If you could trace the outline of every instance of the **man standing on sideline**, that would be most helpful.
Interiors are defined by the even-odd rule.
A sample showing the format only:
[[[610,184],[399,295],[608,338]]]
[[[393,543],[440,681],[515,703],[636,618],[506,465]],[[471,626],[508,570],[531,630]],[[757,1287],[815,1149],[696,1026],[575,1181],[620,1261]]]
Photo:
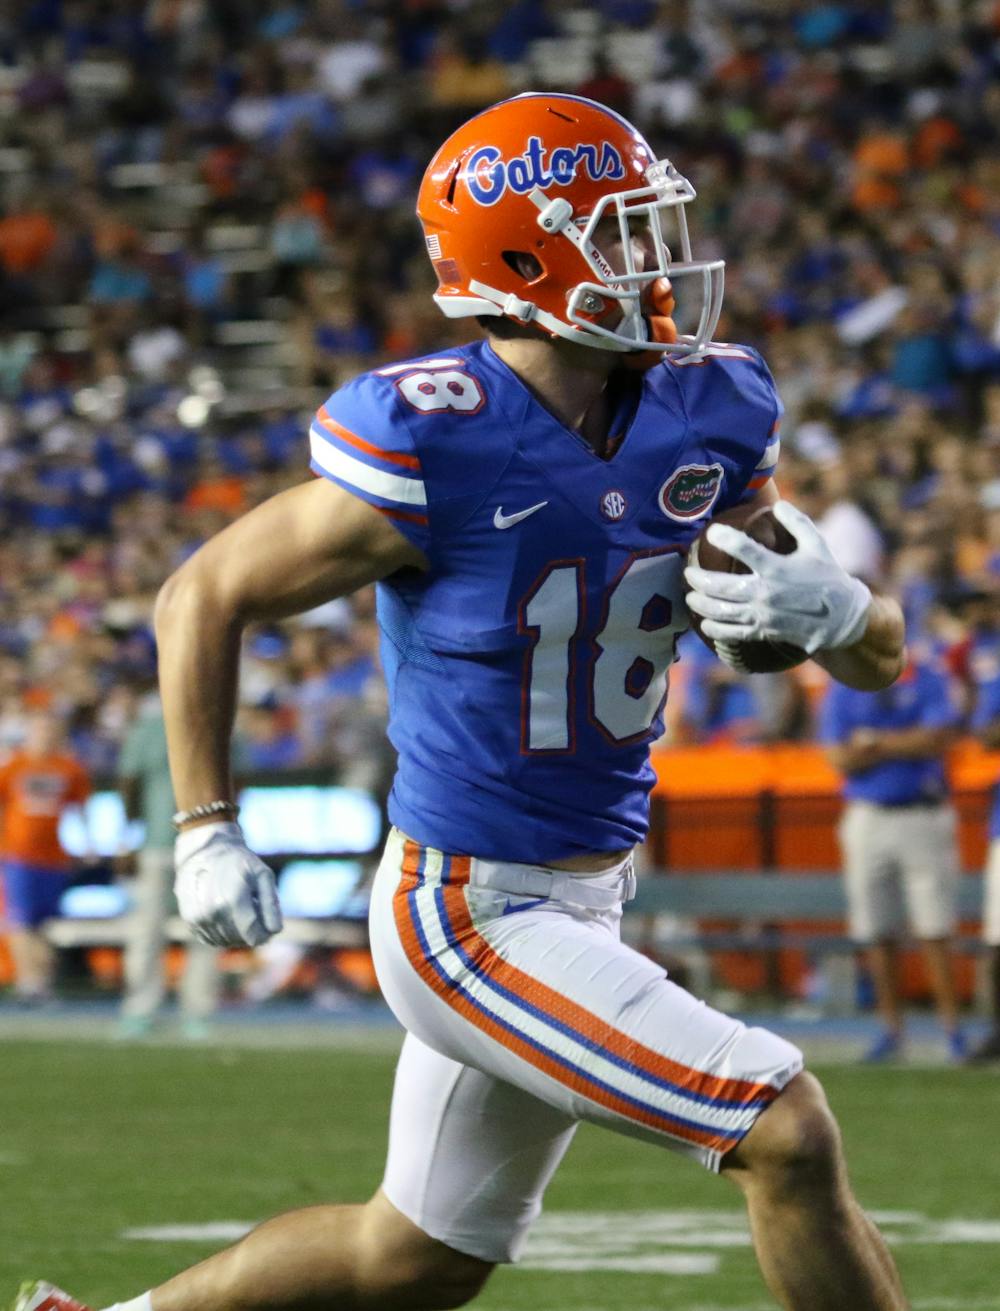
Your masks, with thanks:
[[[871,694],[833,683],[822,708],[822,735],[831,764],[844,775],[845,808],[839,829],[846,884],[850,934],[865,949],[883,1030],[863,1059],[869,1062],[889,1061],[901,1053],[904,1026],[899,993],[899,942],[904,900],[910,926],[921,942],[940,1021],[946,1033],[949,1057],[955,1062],[965,1058],[964,1038],[959,1026],[953,976],[951,940],[955,918],[955,882],[958,872],[955,812],[949,803],[943,757],[955,735],[959,717],[946,678],[924,662],[911,663],[893,686]]]
[[[61,844],[58,831],[61,818],[68,809],[84,804],[91,792],[89,777],[75,758],[62,748],[62,725],[52,713],[38,712],[29,719],[25,744],[0,770],[0,855],[2,859],[5,922],[16,974],[15,987],[18,999],[30,1004],[51,998],[55,967],[54,953],[40,928],[45,921],[58,915],[59,901],[69,882],[73,861]]]
[[[175,805],[169,770],[164,719],[158,695],[151,691],[140,705],[139,712],[124,741],[118,767],[119,788],[128,818],[143,820],[146,835],[137,857],[137,873],[131,889],[132,907],[125,950],[125,994],[118,1037],[139,1039],[151,1030],[164,999],[165,985],[163,956],[168,912],[172,902],[174,828],[172,822]],[[208,1021],[216,1007],[218,995],[217,950],[191,936],[179,996],[183,1036],[191,1040],[201,1040],[208,1035]]]

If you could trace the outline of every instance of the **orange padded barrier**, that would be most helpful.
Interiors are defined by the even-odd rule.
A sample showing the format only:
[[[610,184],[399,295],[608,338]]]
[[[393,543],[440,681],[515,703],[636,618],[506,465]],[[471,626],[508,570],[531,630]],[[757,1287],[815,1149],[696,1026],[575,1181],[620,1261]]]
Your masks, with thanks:
[[[835,831],[841,808],[839,776],[828,763],[822,748],[813,745],[735,746],[722,744],[664,749],[654,752],[653,763],[657,773],[654,813],[654,846],[657,862],[668,868],[705,869],[771,868],[837,870],[840,860]],[[963,869],[980,869],[985,861],[990,791],[1000,776],[1000,753],[987,753],[972,740],[964,740],[956,746],[949,757],[949,771],[959,817],[959,838]]]
[[[651,842],[653,863],[665,869],[704,870],[774,869],[827,871],[835,875],[841,864],[835,829],[841,812],[840,777],[828,763],[822,748],[812,745],[737,746],[720,744],[658,750],[652,758],[658,776],[653,795]],[[959,844],[962,869],[979,872],[985,863],[992,788],[1000,777],[1000,753],[987,753],[973,740],[963,740],[949,753],[949,774],[959,821]],[[717,976],[740,991],[768,987],[795,996],[803,986],[807,961],[801,951],[782,949],[766,960],[761,954],[714,953]],[[904,952],[902,988],[907,999],[926,998],[927,986],[917,952]],[[966,955],[955,961],[957,987],[962,1001],[971,1000],[974,984],[974,962]],[[788,925],[786,929],[816,932],[818,925]],[[843,925],[827,925],[826,931],[843,932]],[[977,933],[978,925],[967,925],[966,932]],[[724,926],[703,922],[704,928]]]

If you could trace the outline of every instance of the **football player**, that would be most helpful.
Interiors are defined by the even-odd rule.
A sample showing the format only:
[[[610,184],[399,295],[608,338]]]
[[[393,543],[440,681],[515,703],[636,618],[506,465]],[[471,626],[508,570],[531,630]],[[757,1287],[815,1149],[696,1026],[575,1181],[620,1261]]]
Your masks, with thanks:
[[[754,349],[712,341],[721,308],[723,262],[692,257],[685,215],[693,187],[618,114],[574,95],[526,94],[487,109],[450,136],[427,168],[417,204],[445,315],[479,320],[485,340],[366,373],[336,392],[317,413],[311,432],[313,480],[277,496],[214,538],[165,585],[156,612],[162,684],[177,802],[177,890],[183,915],[207,942],[258,945],[282,927],[271,871],[243,844],[227,761],[241,632],[248,622],[292,614],[375,581],[398,770],[390,803],[391,831],[372,895],[371,942],[381,988],[407,1032],[398,1068],[384,1181],[367,1206],[318,1206],[270,1219],[238,1244],[121,1306],[133,1311],[251,1311],[255,1308],[449,1308],[473,1299],[496,1264],[517,1259],[551,1178],[582,1119],[672,1150],[732,1179],[745,1193],[762,1273],[782,1306],[811,1311],[898,1311],[906,1302],[887,1247],[850,1192],[835,1120],[795,1046],[704,1006],[618,939],[620,913],[634,886],[630,853],[646,832],[650,745],[658,736],[676,638],[696,609],[708,635],[731,644],[762,637],[800,645],[850,686],[881,689],[897,678],[904,654],[900,610],[839,568],[806,516],[778,500],[772,484],[781,408],[769,372]],[[711,516],[743,504],[769,504],[799,543],[792,555],[773,554],[729,524],[710,529],[712,542],[751,566],[745,576],[685,568],[686,549]],[[24,1294],[21,1311],[46,1311],[63,1296],[44,1285]],[[674,294],[689,307],[690,333],[674,325]]]

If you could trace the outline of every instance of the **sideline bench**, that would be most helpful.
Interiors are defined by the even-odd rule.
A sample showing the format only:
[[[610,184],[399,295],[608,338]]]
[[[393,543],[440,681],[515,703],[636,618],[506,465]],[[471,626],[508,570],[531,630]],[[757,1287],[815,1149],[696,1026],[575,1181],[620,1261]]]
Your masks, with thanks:
[[[629,917],[669,913],[687,919],[744,921],[759,926],[752,929],[703,929],[671,939],[671,946],[712,950],[767,950],[780,947],[804,949],[814,953],[854,951],[856,944],[843,933],[788,931],[782,925],[810,923],[818,926],[842,924],[848,913],[841,874],[786,870],[779,873],[744,872],[666,871],[653,869],[639,875],[636,898],[626,907]],[[959,877],[957,905],[959,923],[980,922],[983,876],[972,874]],[[974,953],[982,949],[979,936],[957,934],[954,942],[958,950]]]
[[[781,927],[788,924],[840,925],[847,918],[842,876],[805,871],[783,871],[779,873],[650,870],[639,875],[636,898],[625,909],[629,917],[670,913],[687,920],[732,921],[754,924],[754,929],[703,929],[677,937],[676,945],[707,949],[764,950],[779,946],[804,948],[821,952],[853,949],[854,943],[842,933],[787,931]],[[123,946],[128,936],[128,915],[111,918],[55,919],[45,924],[45,936],[56,947]],[[287,919],[283,935],[287,940],[309,945],[362,946],[367,944],[367,926],[362,919]],[[962,875],[958,887],[958,918],[961,923],[979,922],[982,895],[982,876]],[[173,942],[188,942],[190,935],[181,918],[174,916],[167,921],[167,938]],[[955,944],[964,951],[979,950],[979,937],[959,934]]]

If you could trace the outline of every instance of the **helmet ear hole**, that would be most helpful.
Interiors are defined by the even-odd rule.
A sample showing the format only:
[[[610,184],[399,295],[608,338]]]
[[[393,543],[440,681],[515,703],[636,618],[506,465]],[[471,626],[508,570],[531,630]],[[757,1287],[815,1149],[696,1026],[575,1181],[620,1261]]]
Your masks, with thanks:
[[[457,161],[450,177],[445,202],[450,208],[454,209],[454,198],[459,174],[461,167],[461,161]]]
[[[502,259],[516,274],[527,282],[533,282],[544,273],[543,265],[532,252],[505,250],[501,254]]]

